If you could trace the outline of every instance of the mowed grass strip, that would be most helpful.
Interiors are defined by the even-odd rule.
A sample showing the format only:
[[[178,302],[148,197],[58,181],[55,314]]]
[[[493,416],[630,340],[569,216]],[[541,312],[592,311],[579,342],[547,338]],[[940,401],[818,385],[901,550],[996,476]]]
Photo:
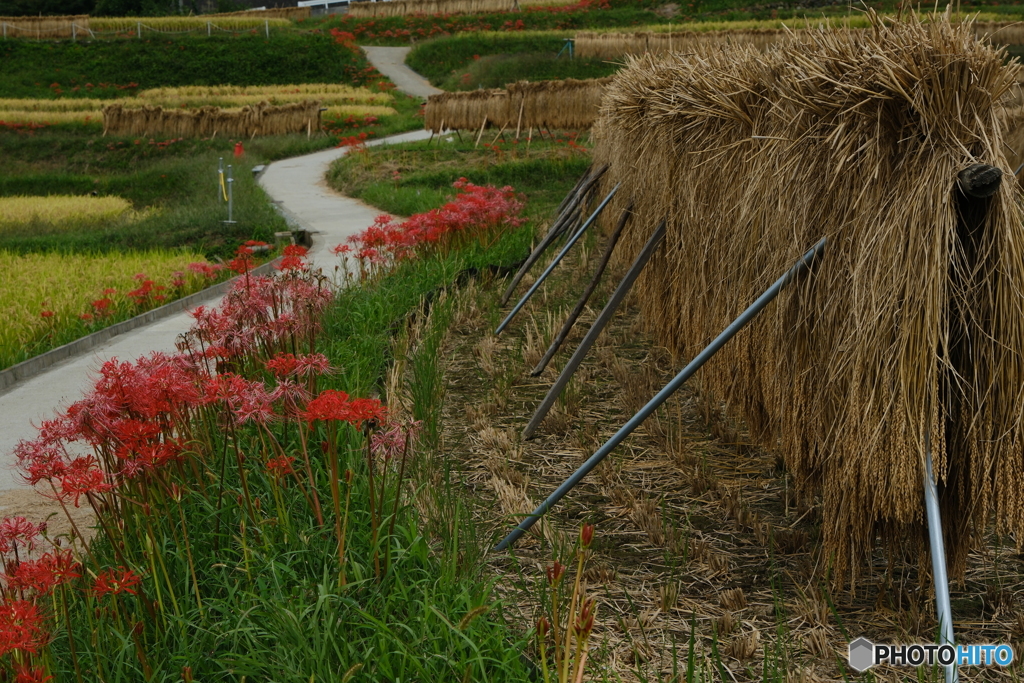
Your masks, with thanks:
[[[56,195],[52,196],[26,196],[0,197],[0,231],[14,227],[40,223],[62,229],[72,229],[83,224],[92,224],[122,219],[131,220],[138,217],[130,202],[118,196],[95,196]]]
[[[0,315],[5,322],[0,328],[0,368],[5,368],[45,350],[70,341],[91,331],[202,289],[210,283],[212,278],[190,269],[190,263],[204,264],[196,270],[214,270],[200,255],[186,251],[154,251],[101,255],[42,253],[20,255],[0,250]]]

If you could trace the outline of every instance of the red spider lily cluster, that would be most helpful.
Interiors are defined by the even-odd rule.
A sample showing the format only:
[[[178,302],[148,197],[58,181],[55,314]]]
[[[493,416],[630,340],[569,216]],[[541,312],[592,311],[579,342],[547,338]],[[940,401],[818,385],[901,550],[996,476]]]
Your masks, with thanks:
[[[179,271],[171,274],[169,285],[161,285],[143,273],[134,276],[139,285],[121,294],[114,288],[104,288],[96,299],[90,301],[87,308],[81,312],[52,310],[47,302],[43,302],[39,315],[49,329],[65,323],[67,318],[76,319],[88,327],[108,321],[116,316],[136,314],[203,287],[221,277],[225,269],[223,265],[204,262],[194,262],[187,265],[187,272]]]
[[[33,524],[23,517],[10,517],[0,521],[0,650],[0,679],[41,683],[52,680],[48,672],[49,659],[44,651],[58,629],[68,626],[67,613],[57,610],[57,604],[65,604],[70,595],[101,597],[109,593],[131,590],[141,582],[141,577],[131,570],[123,568],[101,570],[94,580],[83,579],[84,568],[71,549],[57,547],[36,557],[30,557],[45,530],[45,524]],[[13,679],[5,676],[9,673],[14,675]]]
[[[131,363],[112,359],[102,364],[92,390],[39,427],[37,438],[19,443],[14,452],[26,483],[46,487],[66,513],[72,505],[91,507],[117,561],[101,562],[87,545],[81,558],[58,546],[34,560],[27,557],[46,529],[19,517],[0,522],[0,556],[3,560],[0,611],[0,681],[18,675],[47,677],[47,644],[57,635],[73,639],[69,618],[54,607],[73,598],[117,624],[136,641],[141,664],[146,667],[140,634],[149,629],[167,629],[170,614],[180,613],[180,595],[161,590],[162,549],[172,545],[185,548],[197,608],[204,607],[189,540],[192,532],[181,506],[185,500],[202,500],[235,521],[222,537],[240,539],[244,550],[247,536],[264,539],[270,533],[293,534],[285,491],[308,503],[309,516],[336,534],[340,585],[346,585],[346,538],[355,467],[364,465],[370,494],[374,568],[379,578],[387,573],[391,547],[377,551],[377,540],[391,513],[390,539],[399,505],[406,462],[419,425],[396,423],[379,399],[352,397],[339,390],[320,390],[318,384],[334,372],[327,357],[315,350],[324,312],[334,297],[323,276],[307,267],[302,247],[288,247],[275,277],[251,275],[246,258],[260,243],[248,243],[239,253],[248,276],[237,281],[218,308],[195,308],[191,331],[179,338],[177,354],[155,353]],[[278,512],[271,528],[260,511],[267,498],[249,492],[253,476],[270,494]],[[128,538],[145,540],[143,561],[128,552]],[[323,488],[329,488],[330,507],[320,505]],[[74,538],[83,536],[69,513]],[[173,527],[160,527],[161,519],[174,520]]]
[[[360,263],[360,273],[364,276],[376,269],[386,268],[401,260],[433,251],[444,251],[478,239],[495,240],[508,229],[520,226],[525,220],[519,216],[526,201],[510,187],[478,186],[461,177],[452,186],[458,191],[454,199],[437,209],[414,215],[402,223],[385,214],[378,216],[373,224],[362,232],[350,238],[351,245],[338,245],[332,250],[339,255],[352,255]]]
[[[31,135],[34,131],[46,128],[51,124],[46,123],[30,122],[11,122],[0,120],[0,129],[17,132],[21,134],[26,134]]]

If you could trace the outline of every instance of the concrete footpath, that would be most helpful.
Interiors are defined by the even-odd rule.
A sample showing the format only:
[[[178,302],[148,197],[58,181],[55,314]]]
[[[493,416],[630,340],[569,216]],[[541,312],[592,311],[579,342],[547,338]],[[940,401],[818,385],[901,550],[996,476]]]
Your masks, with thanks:
[[[13,450],[19,441],[36,437],[35,425],[82,396],[90,386],[96,370],[109,358],[133,361],[154,351],[175,352],[175,339],[190,328],[192,317],[185,311],[116,337],[84,354],[55,365],[42,374],[19,383],[0,396],[0,514],[30,514],[26,507],[34,496],[28,491],[16,472]],[[347,148],[338,148],[276,162],[269,165],[260,177],[259,183],[291,222],[312,233],[314,241],[310,254],[312,264],[330,275],[339,262],[329,249],[369,226],[380,211],[331,190],[324,179],[329,164],[346,153]],[[379,63],[373,56],[370,60],[380,71],[394,80],[400,89],[421,97],[425,81],[402,64],[403,56],[388,51]],[[371,142],[376,145],[429,139],[430,133],[417,131]],[[373,52],[402,50],[407,48],[372,48]],[[411,80],[401,70],[407,71],[416,78]],[[391,63],[398,58],[400,69]],[[216,306],[219,299],[207,303]]]
[[[362,48],[371,64],[390,79],[401,91],[416,97],[426,98],[444,91],[433,86],[423,77],[405,65],[405,59],[411,49],[410,47],[378,47],[364,46]]]

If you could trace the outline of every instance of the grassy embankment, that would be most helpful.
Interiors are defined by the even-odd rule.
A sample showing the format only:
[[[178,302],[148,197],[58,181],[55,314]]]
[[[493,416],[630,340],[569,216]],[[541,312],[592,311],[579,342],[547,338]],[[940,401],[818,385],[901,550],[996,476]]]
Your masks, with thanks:
[[[409,405],[407,417],[424,421],[424,442],[408,465],[414,486],[377,489],[378,538],[374,539],[369,518],[373,505],[360,433],[346,428],[336,433],[341,468],[355,472],[346,494],[347,525],[345,580],[340,586],[338,555],[332,531],[317,521],[300,487],[276,478],[264,464],[270,432],[297,459],[304,432],[273,421],[265,433],[250,424],[223,432],[198,414],[194,448],[204,453],[202,481],[171,469],[151,475],[179,485],[172,496],[157,494],[153,503],[161,514],[147,515],[129,504],[117,548],[101,533],[84,561],[94,573],[113,566],[131,567],[143,580],[135,595],[79,597],[76,581],[60,590],[70,609],[57,623],[49,648],[57,681],[75,681],[75,671],[103,671],[105,680],[178,680],[186,669],[194,681],[246,676],[250,680],[425,680],[524,681],[531,677],[526,634],[506,626],[503,606],[482,571],[481,555],[492,539],[477,534],[440,442],[441,377],[435,354],[455,311],[447,291],[466,277],[490,277],[496,268],[508,269],[526,253],[535,225],[527,224],[483,245],[475,243],[401,262],[393,272],[342,292],[329,310],[318,346],[338,371],[319,380],[319,389],[341,389],[356,397],[384,393],[390,406]],[[535,215],[549,214],[588,162],[570,146],[537,146],[513,160],[495,163],[493,150],[472,151],[453,146],[440,155],[411,148],[370,151],[352,156],[353,181],[368,187],[392,182],[394,155],[403,157],[398,169],[420,192],[420,209],[432,208],[443,202],[455,177],[502,182],[523,179]],[[309,439],[315,481],[328,516],[330,498],[326,460],[318,434]],[[396,356],[412,368],[409,382],[388,383],[387,370]],[[246,362],[237,369],[262,377],[266,373]],[[233,443],[247,453],[245,459],[233,457]]]

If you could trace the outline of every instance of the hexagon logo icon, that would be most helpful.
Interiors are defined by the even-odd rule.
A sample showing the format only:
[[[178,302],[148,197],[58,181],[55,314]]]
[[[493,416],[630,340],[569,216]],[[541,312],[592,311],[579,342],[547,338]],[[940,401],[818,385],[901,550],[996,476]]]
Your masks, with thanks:
[[[874,663],[873,658],[874,644],[865,638],[861,637],[849,643],[848,648],[848,660],[850,667],[859,673],[868,670]]]

